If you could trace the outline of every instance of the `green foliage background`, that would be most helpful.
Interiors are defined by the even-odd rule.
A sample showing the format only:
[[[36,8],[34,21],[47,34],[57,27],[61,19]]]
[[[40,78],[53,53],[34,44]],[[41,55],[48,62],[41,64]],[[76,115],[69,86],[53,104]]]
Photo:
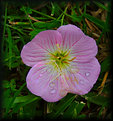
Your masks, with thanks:
[[[111,70],[110,72],[111,62],[110,46],[111,42],[110,40],[111,30],[111,1],[104,2],[102,1],[95,1],[89,2],[91,1],[69,2],[64,1],[60,2],[45,1],[41,2],[30,3],[28,2],[24,3],[20,3],[2,2],[3,10],[3,16],[2,14],[3,22],[3,30],[1,48],[1,59],[3,67],[3,72],[4,74],[2,82],[2,92],[3,90],[2,98],[1,119],[32,119],[36,118],[51,119],[87,119],[91,118],[102,119],[112,119],[111,102]],[[92,37],[96,40],[98,47],[98,51],[97,58],[101,65],[101,72],[97,82],[94,86],[92,90],[87,94],[82,96],[71,94],[69,94],[65,97],[59,101],[54,103],[49,103],[45,101],[39,97],[34,95],[30,93],[26,87],[26,76],[30,68],[23,64],[20,55],[23,46],[30,41],[35,35],[44,30],[51,29],[57,29],[60,25],[73,24],[77,26],[82,29],[84,33]],[[108,73],[107,77],[104,84],[100,87],[101,84],[106,73]]]

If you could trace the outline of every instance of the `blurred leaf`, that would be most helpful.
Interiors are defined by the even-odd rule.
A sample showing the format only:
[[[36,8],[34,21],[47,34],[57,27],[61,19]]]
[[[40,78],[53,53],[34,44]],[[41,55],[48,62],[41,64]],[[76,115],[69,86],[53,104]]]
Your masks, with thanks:
[[[72,96],[68,95],[65,99],[65,100],[61,100],[61,102],[57,105],[57,109],[56,112],[51,115],[51,119],[55,119],[68,107],[72,102],[75,98],[75,95],[70,95]],[[66,99],[66,98],[67,98],[68,99]]]
[[[7,27],[8,38],[9,50],[9,59],[10,57],[9,62],[9,69],[11,69],[12,62],[12,58],[10,58],[12,55],[12,51],[13,45],[12,38],[11,31],[9,27]]]
[[[75,14],[75,10],[76,9],[72,8],[72,12],[71,16],[66,14],[68,16],[73,19],[71,20],[74,22],[80,22],[82,20],[82,16],[77,16],[76,12]]]
[[[15,79],[11,79],[10,82],[10,86],[12,91],[16,91],[16,90],[15,87],[16,89],[16,84]]]
[[[37,96],[33,95],[26,95],[28,96],[24,96],[16,97],[14,101],[12,107],[13,105],[13,109],[12,113],[16,113],[20,108],[32,103],[35,101],[39,101],[41,98]]]
[[[19,89],[18,91],[17,89],[17,93],[16,91],[13,97],[10,101],[9,103],[8,101],[8,107],[7,105],[6,111],[4,115],[4,117],[7,116],[8,113],[13,104],[14,101],[17,96],[26,84],[25,82]]]
[[[81,101],[81,102],[76,105],[77,114],[79,114],[82,110],[85,105],[85,103]]]
[[[74,101],[75,102],[72,102],[68,108],[64,113],[62,117],[64,119],[73,119],[74,116],[74,119],[77,115],[76,105],[78,104],[78,103]]]
[[[98,1],[93,1],[98,7],[108,11],[110,11],[110,8],[107,7]]]
[[[31,8],[27,7],[21,7],[20,10],[25,12],[25,10],[28,14],[32,14],[32,12]]]
[[[35,26],[39,28],[40,29],[52,29],[60,26],[60,21],[54,20],[53,20],[49,22],[35,22],[34,25]],[[38,29],[37,28],[37,30],[38,30]]]
[[[9,89],[5,90],[4,90],[3,94],[2,107],[7,109],[11,100],[11,90]],[[8,88],[10,85],[9,83]]]
[[[51,7],[52,5],[51,9],[52,8],[51,12],[51,16],[54,16],[55,11],[55,7],[53,3],[51,1]]]
[[[75,101],[73,102],[72,102],[68,108],[64,113],[62,117],[62,118],[67,119],[76,119],[79,115],[79,114],[82,110],[85,105],[85,102],[84,104],[81,100],[81,102]]]
[[[23,107],[23,111],[21,115],[21,119],[26,119],[24,118],[29,119],[33,119],[36,115],[37,111],[36,113],[36,107],[37,109],[36,104],[37,106],[37,101],[34,101],[28,104]]]
[[[28,95],[26,96],[22,96],[16,97],[13,103],[13,104],[18,103],[26,103],[24,102],[28,103],[30,100],[30,103],[32,99],[32,102],[35,98],[36,99],[40,98],[34,95]]]
[[[76,119],[82,120],[80,119],[85,119],[87,115],[86,114],[82,114],[78,116],[77,117]]]
[[[111,67],[111,56],[107,56],[105,60],[101,63],[101,73],[104,72],[109,71]]]
[[[88,94],[81,96],[83,97],[90,102],[94,103],[95,104],[100,105],[109,106],[110,104],[110,98],[109,97],[105,97],[100,95],[98,95],[92,92],[89,92]]]
[[[5,88],[9,88],[10,86],[10,85],[9,81],[5,80],[3,80],[3,85],[2,83],[4,89]]]
[[[38,10],[31,9],[33,13],[34,12],[38,14],[42,15],[42,17],[46,17],[50,19],[57,19],[53,17],[46,14],[42,12],[36,11]]]
[[[110,31],[110,29],[108,25],[105,25],[107,24],[103,21],[90,15],[86,13],[84,13],[83,16],[90,20],[92,22],[96,24],[97,26],[106,31]]]

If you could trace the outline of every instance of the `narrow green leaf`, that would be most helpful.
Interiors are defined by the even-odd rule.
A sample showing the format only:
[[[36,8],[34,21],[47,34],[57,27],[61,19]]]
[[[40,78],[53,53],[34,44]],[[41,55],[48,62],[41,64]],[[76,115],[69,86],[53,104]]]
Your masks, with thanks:
[[[24,7],[22,7],[30,23],[32,28],[35,29],[34,25],[33,25],[31,20],[28,16],[28,14],[32,13],[32,10],[30,8],[27,8],[28,9],[30,9],[28,11],[26,10],[26,7],[22,6]],[[30,12],[29,13],[29,11],[30,11]]]
[[[6,111],[4,115],[4,117],[6,117],[9,111],[12,106],[15,99],[20,92],[24,87],[26,84],[25,82],[19,89],[18,91],[17,89],[17,91],[14,95],[9,104],[7,107]]]
[[[76,105],[78,104],[78,103],[74,101],[75,102],[72,102],[68,108],[64,113],[62,117],[64,119],[72,119],[76,117],[77,115]]]
[[[107,24],[103,21],[90,15],[86,13],[84,13],[83,16],[90,20],[90,21],[94,23],[99,27],[102,29],[106,30],[104,31],[109,31],[109,27],[105,25]]]
[[[98,1],[93,1],[98,7],[108,11],[110,11],[110,9]]]
[[[61,19],[61,27],[63,25],[64,17],[66,13],[68,6],[66,6],[65,11],[64,9],[63,15]]]
[[[20,108],[25,106],[29,104],[34,102],[35,101],[39,101],[41,98],[37,96],[31,95],[26,95],[28,96],[24,96],[16,97],[12,106],[13,108],[12,114],[13,113],[15,112],[16,113]]]
[[[54,16],[55,11],[55,7],[52,1],[51,4],[52,8],[51,12],[51,16]]]
[[[110,98],[108,97],[103,97],[105,96],[98,95],[92,92],[89,92],[88,94],[81,96],[83,97],[90,102],[91,102],[98,105],[103,105],[108,106],[110,102]]]
[[[75,98],[75,95],[73,96],[66,101],[61,105],[59,107],[57,104],[58,109],[57,109],[56,113],[55,113],[50,117],[53,119],[57,118],[66,108],[70,105]]]
[[[9,69],[11,69],[12,59],[13,58],[10,58],[12,56],[12,51],[13,45],[12,38],[11,31],[9,27],[7,27],[8,37],[9,49],[9,56],[10,60],[9,58]]]
[[[22,31],[22,30],[16,27],[14,27],[10,25],[7,24],[5,25],[11,28],[16,30],[22,34],[28,36],[23,32]]]
[[[22,96],[16,97],[13,103],[13,104],[17,103],[21,103],[28,102],[30,100],[35,100],[33,99],[37,97],[33,95],[28,95],[26,96]],[[38,100],[38,97],[37,98]]]
[[[76,105],[77,114],[79,114],[82,110],[85,105],[85,103],[81,101],[81,102],[77,104],[79,105]]]
[[[53,17],[43,13],[33,9],[31,9],[32,11],[41,15],[51,19],[57,19]]]

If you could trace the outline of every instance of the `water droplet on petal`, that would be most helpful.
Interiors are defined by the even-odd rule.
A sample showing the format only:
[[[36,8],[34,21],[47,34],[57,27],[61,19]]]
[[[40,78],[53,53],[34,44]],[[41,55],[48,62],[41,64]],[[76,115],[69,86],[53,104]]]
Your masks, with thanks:
[[[42,70],[41,73],[45,73],[46,72],[46,68],[45,70]]]
[[[80,80],[80,84],[84,84],[84,80]]]
[[[60,92],[60,96],[63,97],[67,94],[66,90],[61,89]]]
[[[85,76],[89,76],[90,74],[91,73],[87,72],[86,71]]]
[[[50,82],[49,85],[49,87],[53,88],[55,85],[55,83],[54,82]]]
[[[49,93],[53,94],[57,91],[54,89],[53,89],[49,91],[51,92]]]
[[[39,74],[40,78],[43,74]]]

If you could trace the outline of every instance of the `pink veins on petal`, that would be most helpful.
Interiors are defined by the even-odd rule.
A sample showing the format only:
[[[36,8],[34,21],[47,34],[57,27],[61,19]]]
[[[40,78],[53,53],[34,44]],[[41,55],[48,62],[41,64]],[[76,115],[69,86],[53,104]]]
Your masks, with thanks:
[[[43,31],[36,35],[34,39],[23,47],[21,54],[22,59],[25,64],[32,67],[28,73],[27,78],[26,76],[27,87],[32,93],[38,96],[40,96],[45,100],[49,102],[55,102],[61,99],[69,93],[75,93],[73,94],[83,95],[87,93],[91,90],[93,86],[96,82],[98,78],[100,71],[100,65],[98,61],[95,57],[98,51],[98,49],[96,43],[94,39],[84,34],[81,29],[74,25],[68,24],[69,25],[64,25],[60,27],[56,30],[49,30]]]

